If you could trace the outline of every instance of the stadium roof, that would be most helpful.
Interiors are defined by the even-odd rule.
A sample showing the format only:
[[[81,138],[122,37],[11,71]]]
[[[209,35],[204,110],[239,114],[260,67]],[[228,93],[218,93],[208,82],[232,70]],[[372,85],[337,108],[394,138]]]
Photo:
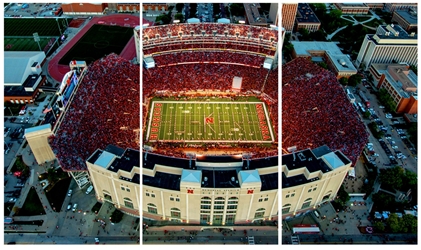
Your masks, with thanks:
[[[248,170],[244,171],[240,171],[240,176],[242,184],[245,183],[250,183],[261,182],[261,180],[259,174],[257,170]]]
[[[115,156],[115,155],[106,151],[103,151],[101,155],[99,157],[95,162],[94,164],[104,168],[108,168],[108,167],[113,160],[114,160]]]
[[[332,169],[335,169],[340,167],[344,165],[344,164],[334,152],[331,152],[327,154],[323,156],[322,155],[322,159],[324,159]]]
[[[182,182],[199,183],[201,182],[201,171],[195,170],[189,170],[183,169],[182,171],[181,180]]]
[[[35,73],[31,69],[31,67],[35,62],[42,63],[46,57],[44,52],[34,51],[4,51],[4,85],[7,86],[13,85],[17,86],[18,85],[22,85],[28,77],[30,75]]]
[[[34,126],[36,127],[26,128],[25,130],[25,134],[40,132],[44,130],[46,130],[50,132],[51,132],[51,125],[49,124],[44,124],[46,125]]]

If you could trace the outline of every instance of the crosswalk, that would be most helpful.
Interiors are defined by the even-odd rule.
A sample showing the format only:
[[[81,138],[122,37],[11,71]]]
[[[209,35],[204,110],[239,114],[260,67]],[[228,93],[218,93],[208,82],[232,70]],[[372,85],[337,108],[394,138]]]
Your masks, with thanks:
[[[254,237],[255,236],[250,236],[249,235],[248,240],[249,245],[254,245],[255,244]]]
[[[291,241],[293,245],[299,245],[300,244],[299,239],[299,237],[297,236],[291,236]]]

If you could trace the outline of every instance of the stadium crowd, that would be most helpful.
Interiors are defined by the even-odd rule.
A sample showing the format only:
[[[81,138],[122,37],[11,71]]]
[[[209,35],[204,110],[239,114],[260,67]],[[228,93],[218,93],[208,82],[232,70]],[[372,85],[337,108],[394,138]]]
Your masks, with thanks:
[[[364,124],[346,96],[333,73],[314,64],[307,59],[303,58],[297,58],[283,66],[282,71],[282,145],[284,153],[288,147],[296,146],[298,151],[309,148],[314,148],[326,145],[332,150],[340,150],[355,164],[363,149],[368,140],[369,135]]]
[[[216,31],[216,36],[226,36],[237,37],[237,33],[239,37],[248,38],[249,34],[253,39],[262,39],[267,41],[271,41],[271,39],[276,43],[278,39],[278,34],[276,30],[269,28],[238,24],[212,23],[183,23],[181,24],[172,24],[168,25],[152,26],[143,28],[143,39],[148,36],[148,39],[156,39],[156,35],[159,35],[160,38],[166,38],[174,36],[178,37],[180,33],[186,36],[191,36],[193,31],[193,36],[203,36],[202,31],[205,31],[205,35],[212,36]]]
[[[245,65],[257,67],[262,67],[265,57],[260,56],[251,54],[240,53],[236,53],[225,51],[209,51],[205,52],[197,51],[184,51],[179,53],[169,53],[158,55],[153,57],[157,66],[162,66],[175,63],[189,63],[193,62],[197,63],[210,62],[216,62],[239,63]]]
[[[143,51],[144,55],[157,54],[162,53],[166,51],[179,50],[187,50],[191,49],[198,50],[198,49],[205,50],[213,49],[218,50],[238,50],[242,51],[258,53],[271,56],[275,56],[274,55],[276,51],[274,47],[266,46],[248,42],[236,41],[237,42],[215,41],[202,41],[190,42],[183,40],[185,41],[175,41],[177,42],[155,44],[150,46],[144,44]]]
[[[115,54],[111,54],[92,63],[82,81],[80,82],[77,90],[67,112],[62,114],[64,118],[56,134],[50,137],[50,144],[62,167],[68,171],[74,171],[87,170],[85,160],[98,149],[104,149],[107,145],[112,144],[122,148],[129,148],[140,150],[138,131],[140,127],[139,118],[139,95],[140,91],[139,66],[131,63]]]

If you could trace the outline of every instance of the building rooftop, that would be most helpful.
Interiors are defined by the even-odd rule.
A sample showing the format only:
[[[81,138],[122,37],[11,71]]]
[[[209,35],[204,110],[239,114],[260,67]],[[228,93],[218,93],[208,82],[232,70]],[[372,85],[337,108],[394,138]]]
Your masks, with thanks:
[[[154,177],[145,175],[142,176],[142,181],[143,185],[151,186],[153,187],[167,189],[177,191],[181,190],[180,189],[180,184],[181,176],[179,175],[172,174],[160,172],[156,172]]]
[[[246,159],[243,162],[243,169],[246,169],[248,166],[248,169],[255,169],[264,168],[268,167],[279,166],[279,160],[278,156],[274,156],[270,157],[254,159],[250,160],[248,164]]]
[[[409,70],[407,65],[401,64],[372,64],[372,67],[380,74],[384,74],[387,80],[398,93],[404,98],[408,98],[415,93],[417,93],[417,77],[413,71]]]
[[[311,56],[311,51],[318,51],[316,52],[325,51],[330,51],[331,54],[343,54],[339,47],[333,42],[307,42],[295,41],[291,41],[294,47],[295,53],[296,51],[297,56]]]
[[[417,12],[411,8],[410,8],[406,10],[396,10],[395,13],[402,17],[404,20],[410,24],[417,24]]]
[[[270,174],[260,175],[261,183],[262,183],[261,187],[261,191],[273,190],[277,190],[278,188],[278,173],[272,173]]]
[[[124,151],[123,157],[117,157],[112,163],[108,169],[109,170],[115,172],[119,171],[117,170],[122,170],[126,172],[131,172],[134,167],[139,167],[140,165],[140,152],[137,150],[131,149],[129,148]]]
[[[154,168],[155,164],[174,167],[178,168],[189,169],[195,169],[196,167],[196,161],[187,159],[183,159],[179,158],[165,156],[151,153],[142,152],[142,156],[143,168],[152,169]]]
[[[204,188],[239,188],[240,186],[238,179],[238,175],[236,170],[218,170],[214,169],[212,170],[202,170],[202,183],[201,187]]]
[[[46,56],[44,52],[36,51],[4,51],[4,82],[5,86],[10,85],[22,85],[29,75],[33,74],[31,67],[35,62],[42,63]]]
[[[297,22],[302,23],[320,23],[319,19],[317,17],[313,11],[307,3],[299,3],[298,5],[297,12],[297,16],[296,18]]]
[[[379,44],[397,44],[412,45],[417,44],[417,34],[414,33],[408,34],[401,26],[397,25],[391,24],[389,25],[381,25],[378,27],[375,35],[368,35],[369,38]]]
[[[244,7],[245,11],[248,21],[251,25],[262,24],[267,24],[266,18],[260,14],[259,10],[260,6],[260,4],[258,3],[244,3]]]

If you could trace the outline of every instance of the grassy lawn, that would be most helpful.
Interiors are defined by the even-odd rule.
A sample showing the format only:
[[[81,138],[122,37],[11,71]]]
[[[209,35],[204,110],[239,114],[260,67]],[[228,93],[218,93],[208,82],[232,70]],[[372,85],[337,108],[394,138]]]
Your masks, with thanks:
[[[265,105],[261,102],[246,102],[226,101],[222,102],[214,101],[202,101],[154,101],[151,110],[152,117],[148,125],[147,137],[149,141],[191,142],[195,143],[204,142],[244,142],[255,143],[269,142],[273,141],[274,137],[269,118]]]
[[[370,19],[372,17],[362,16],[353,16],[354,19],[360,22],[365,21]]]
[[[21,216],[43,215],[46,214],[41,202],[35,189],[31,188],[21,209],[19,210],[18,215]]]
[[[49,190],[46,194],[48,201],[49,201],[52,208],[54,207],[56,211],[60,211],[58,210],[61,209],[63,202],[66,197],[67,192],[71,181],[71,177],[65,177],[67,178],[60,179],[54,184],[49,184],[54,186],[48,186]]]
[[[59,64],[68,65],[70,61],[75,60],[83,60],[88,64],[102,57],[111,53],[119,54],[124,48],[133,35],[133,29],[126,27],[102,25],[95,24],[91,27],[75,45],[60,59]]]
[[[376,28],[380,25],[383,25],[384,20],[382,18],[381,20],[373,19],[372,21],[365,23],[364,24],[364,25],[369,26],[375,28]],[[375,31],[372,31],[372,34],[375,34]]]

